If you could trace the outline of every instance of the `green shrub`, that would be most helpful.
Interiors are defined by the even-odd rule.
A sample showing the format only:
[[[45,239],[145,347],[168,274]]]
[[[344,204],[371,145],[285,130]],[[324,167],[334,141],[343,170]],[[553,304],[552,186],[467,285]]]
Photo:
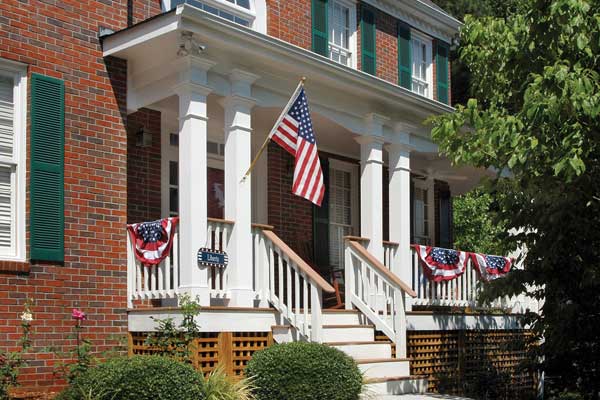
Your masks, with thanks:
[[[294,342],[294,343],[275,345],[254,354],[246,369],[246,376],[252,377],[256,390],[257,400],[324,400],[356,400],[361,392],[363,381],[363,376],[353,359],[337,349],[324,345],[314,343]]]
[[[204,386],[202,376],[189,365],[166,357],[156,356],[135,356],[130,358],[118,358],[107,361],[89,369],[76,378],[74,382],[59,396],[59,400],[200,400],[204,399]]]

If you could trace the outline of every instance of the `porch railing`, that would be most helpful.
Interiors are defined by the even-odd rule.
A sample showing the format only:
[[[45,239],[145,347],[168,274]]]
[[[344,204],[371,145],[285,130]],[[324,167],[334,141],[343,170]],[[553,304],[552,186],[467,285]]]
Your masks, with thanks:
[[[213,250],[227,251],[234,223],[233,221],[212,218],[208,218],[207,237],[207,247]],[[226,293],[228,281],[228,268],[208,267],[207,273],[208,275],[208,286],[212,297],[217,298],[222,298],[226,297]]]
[[[373,256],[357,241],[346,238],[345,243],[345,281],[346,309],[355,307],[359,310],[380,330],[393,340],[396,345],[396,354],[398,358],[406,358],[406,317],[404,299],[404,292],[412,297],[417,296],[409,285],[401,280]]]
[[[328,283],[271,230],[255,225],[253,230],[255,266],[256,273],[255,278],[259,295],[273,306],[289,324],[297,330],[304,337],[315,342],[323,342],[323,327],[322,312],[323,292],[334,293],[335,289]]]
[[[413,301],[413,305],[444,306],[450,306],[463,307],[475,305],[481,289],[478,285],[478,276],[469,257],[467,261],[466,269],[464,273],[458,277],[450,281],[436,282],[430,281],[423,272],[417,252],[411,248],[412,260],[412,287],[417,295]]]
[[[128,307],[131,308],[135,300],[167,299],[176,297],[179,284],[179,233],[177,229],[173,232],[173,244],[170,255],[165,258],[160,264],[146,266],[136,259],[130,235],[127,232],[127,271],[128,283],[127,287],[128,293]]]
[[[130,236],[127,234],[128,297],[128,307],[132,307],[135,300],[169,299],[176,298],[180,282],[179,278],[181,266],[179,260],[179,232],[176,228],[173,238],[173,244],[170,254],[159,265],[144,265],[136,258]],[[226,251],[230,240],[233,221],[209,218],[207,230],[207,247],[214,250]],[[212,297],[217,298],[226,296],[228,277],[226,268],[208,267],[208,286]]]

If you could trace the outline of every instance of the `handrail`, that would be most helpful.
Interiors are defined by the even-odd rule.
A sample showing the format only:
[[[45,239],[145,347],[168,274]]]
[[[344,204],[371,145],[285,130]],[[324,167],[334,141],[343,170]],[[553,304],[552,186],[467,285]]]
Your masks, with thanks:
[[[383,264],[369,253],[362,245],[355,241],[350,240],[349,245],[374,268],[381,274],[391,282],[396,285],[406,293],[413,298],[417,297],[417,293],[407,284],[403,281],[397,276],[386,268]]]
[[[348,235],[349,236],[344,236],[343,239],[347,241],[367,242],[371,240],[369,238],[356,236]]]
[[[276,228],[272,225],[263,224],[257,223],[252,223],[252,228],[255,228],[265,230],[273,230]]]
[[[206,221],[211,222],[223,224],[234,225],[236,221],[217,218],[208,217]]]
[[[299,256],[271,230],[263,230],[263,234],[276,246],[280,248],[283,253],[298,266],[300,270],[322,290],[329,293],[334,293],[335,289],[326,281]]]

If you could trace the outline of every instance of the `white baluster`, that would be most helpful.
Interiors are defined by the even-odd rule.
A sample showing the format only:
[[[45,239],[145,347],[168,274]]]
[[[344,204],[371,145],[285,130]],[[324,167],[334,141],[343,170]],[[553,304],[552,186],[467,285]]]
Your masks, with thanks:
[[[313,342],[322,343],[322,293],[320,288],[318,288],[311,282],[310,288],[311,292],[311,339]]]
[[[308,288],[308,284],[306,275],[302,275],[303,281],[303,312],[304,316],[303,329],[303,334],[306,336],[310,335],[309,334],[309,324],[308,315],[309,307]]]
[[[297,327],[298,325],[298,316],[300,313],[300,292],[299,275],[298,270],[294,270],[294,295],[295,299],[294,322]]]

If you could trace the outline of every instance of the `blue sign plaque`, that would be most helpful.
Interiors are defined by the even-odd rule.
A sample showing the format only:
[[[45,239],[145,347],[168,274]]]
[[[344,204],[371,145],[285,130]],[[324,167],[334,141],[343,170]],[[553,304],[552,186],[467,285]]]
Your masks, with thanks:
[[[226,267],[228,263],[228,257],[226,253],[222,251],[205,248],[200,248],[197,256],[199,265],[206,266],[222,268]]]

